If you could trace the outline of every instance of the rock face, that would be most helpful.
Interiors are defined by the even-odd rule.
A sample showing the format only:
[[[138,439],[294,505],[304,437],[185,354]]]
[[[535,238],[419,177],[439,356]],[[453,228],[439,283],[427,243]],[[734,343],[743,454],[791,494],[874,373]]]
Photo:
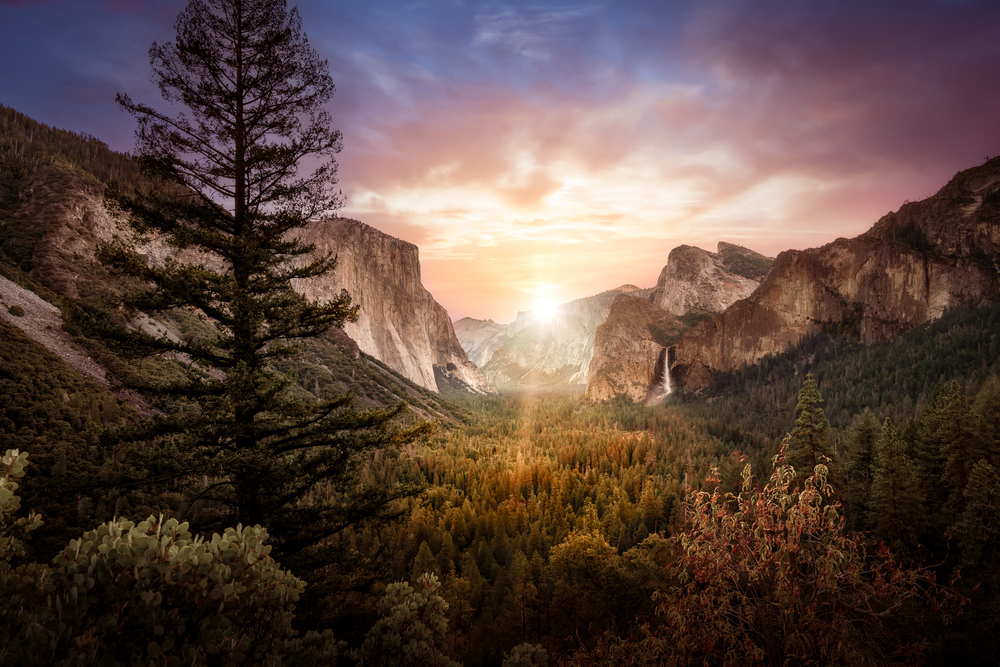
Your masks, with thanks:
[[[459,342],[467,354],[469,359],[480,368],[488,362],[494,353],[508,338],[508,325],[498,324],[492,320],[480,320],[467,317],[454,322],[454,329]]]
[[[593,401],[605,401],[622,394],[637,402],[656,402],[666,394],[664,374],[672,358],[667,351],[694,322],[710,314],[722,312],[733,303],[751,294],[771,267],[774,260],[741,246],[720,242],[716,254],[691,246],[680,246],[671,251],[657,284],[646,299],[620,297],[614,301],[607,322],[598,330],[593,358],[587,379],[587,396]]]
[[[490,359],[483,367],[483,371],[496,387],[503,390],[584,388],[593,352],[598,327],[605,322],[616,297],[622,294],[648,294],[632,284],[561,305],[554,316],[545,319],[529,313],[520,313],[506,331],[507,340],[495,351]]]
[[[473,393],[486,393],[495,391],[479,369],[469,361],[457,339],[448,314],[421,285],[418,248],[357,221],[336,219],[309,226],[303,236],[305,241],[316,244],[318,253],[330,251],[338,254],[339,260],[336,270],[324,277],[301,282],[295,286],[308,297],[321,300],[346,288],[361,309],[358,322],[345,324],[344,329],[365,353],[375,357],[403,376],[428,389],[438,391],[437,377],[446,380],[450,386],[464,386]],[[84,258],[91,258],[98,243],[109,240],[115,235],[127,236],[121,222],[105,212],[99,186],[90,186],[64,192],[59,204],[59,217],[63,224],[54,225],[42,241],[36,274],[47,275],[47,284],[76,298],[84,285],[75,267]],[[155,238],[138,248],[151,263],[159,265],[170,255],[186,262],[212,264],[212,258],[189,251],[180,252]]]
[[[819,248],[781,253],[764,281],[752,295],[686,333],[676,345],[672,375],[676,383],[690,390],[705,387],[714,372],[732,370],[786,349],[806,335],[825,330],[853,333],[866,343],[890,339],[918,325],[941,316],[947,308],[961,304],[991,302],[1000,297],[1000,157],[979,166],[960,173],[936,194],[920,202],[908,203],[879,220],[871,230],[853,239],[840,239]]]
[[[654,304],[648,299],[627,295],[620,295],[613,302],[607,321],[597,329],[594,356],[588,369],[586,396],[593,401],[605,401],[624,394],[636,403],[659,398],[656,388],[663,383],[663,367],[660,359],[667,347],[678,338],[684,326],[679,318]]]
[[[46,290],[86,303],[111,308],[120,305],[123,284],[94,261],[95,248],[116,236],[131,237],[121,219],[104,208],[104,181],[113,170],[126,188],[137,171],[128,156],[115,154],[98,142],[39,124],[21,115],[5,113],[0,143],[12,140],[23,143],[26,168],[5,174],[5,185],[14,197],[0,197],[0,256]],[[494,391],[479,369],[469,361],[458,342],[447,313],[421,285],[417,248],[354,221],[333,220],[311,227],[303,236],[316,243],[320,251],[332,250],[341,254],[342,262],[336,274],[298,285],[312,297],[322,299],[347,287],[363,308],[358,325],[347,325],[364,350],[423,387],[437,391],[441,382],[452,388],[480,392]],[[5,279],[0,279],[0,302],[14,324],[61,356],[71,366],[103,382],[104,370],[72,343],[53,304],[33,297]],[[169,258],[224,270],[218,259],[188,250],[179,251],[153,236],[136,249],[152,265],[161,265]],[[168,315],[155,319],[136,317],[133,324],[173,337],[180,332],[176,318]],[[334,329],[324,334],[324,340],[351,354],[360,351],[343,331]],[[405,387],[398,398],[422,394],[414,387]],[[382,368],[390,385],[399,387],[395,374]],[[6,311],[15,305],[22,317]],[[37,137],[41,143],[33,149],[32,142]]]
[[[774,260],[741,246],[720,242],[717,253],[711,253],[696,247],[683,245],[672,250],[650,298],[653,304],[678,317],[687,314],[720,313],[736,301],[749,296],[756,288],[771,266]]]
[[[472,393],[492,393],[494,389],[475,364],[470,361],[458,340],[447,312],[422,285],[417,246],[390,236],[360,222],[347,219],[333,219],[310,226],[302,235],[304,241],[315,244],[317,253],[331,252],[337,255],[337,267],[329,275],[299,282],[295,287],[309,298],[321,300],[346,289],[360,309],[357,323],[345,323],[344,330],[364,352],[375,357],[400,374],[425,388],[439,391],[438,379],[467,387]]]

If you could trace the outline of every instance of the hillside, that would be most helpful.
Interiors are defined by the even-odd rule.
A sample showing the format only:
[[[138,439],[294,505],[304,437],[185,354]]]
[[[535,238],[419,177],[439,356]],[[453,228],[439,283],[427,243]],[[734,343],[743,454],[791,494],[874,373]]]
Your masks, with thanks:
[[[853,239],[840,239],[819,248],[781,253],[756,292],[687,332],[675,346],[675,361],[672,371],[679,385],[692,389],[708,386],[714,373],[733,370],[782,351],[808,335],[826,331],[848,331],[866,344],[889,339],[940,316],[949,308],[965,304],[991,303],[1000,295],[1000,157],[959,173],[933,196],[921,201],[904,204],[899,210],[883,217],[867,232]]]
[[[141,190],[155,186],[141,176],[130,156],[116,153],[95,138],[47,127],[11,109],[0,106],[0,262],[6,263],[10,280],[33,284],[47,291],[28,318],[14,323],[24,324],[44,316],[59,319],[58,310],[70,303],[115,310],[120,303],[121,281],[110,279],[105,269],[93,260],[95,247],[124,233],[122,226],[106,210],[102,202],[105,182],[112,178]],[[308,232],[318,251],[343,254],[336,273],[300,287],[311,297],[322,300],[349,286],[355,302],[362,305],[359,324],[347,324],[347,331],[367,354],[382,361],[387,367],[432,392],[438,392],[438,380],[451,391],[489,392],[493,389],[464,353],[445,311],[422,286],[416,247],[355,221],[336,219],[317,224]],[[158,264],[175,255],[189,262],[206,262],[211,260],[169,247],[154,237],[141,241],[139,247],[149,263]],[[59,338],[68,344],[78,368],[89,367],[89,375],[100,380],[103,373],[93,362],[78,359],[87,355],[55,324]],[[180,336],[183,322],[170,317],[158,323],[143,324]],[[32,335],[43,341],[55,341],[52,334],[35,331]],[[8,285],[5,292],[14,298],[14,288]],[[372,252],[376,247],[385,251],[380,255]]]
[[[605,324],[598,329],[593,358],[588,372],[586,394],[592,401],[606,401],[621,395],[638,402],[656,402],[669,392],[667,369],[673,358],[666,349],[675,344],[683,333],[707,317],[722,312],[733,303],[750,295],[769,271],[774,260],[741,246],[719,241],[716,254],[691,246],[681,245],[672,250],[655,286],[641,304],[635,299],[615,299]]]

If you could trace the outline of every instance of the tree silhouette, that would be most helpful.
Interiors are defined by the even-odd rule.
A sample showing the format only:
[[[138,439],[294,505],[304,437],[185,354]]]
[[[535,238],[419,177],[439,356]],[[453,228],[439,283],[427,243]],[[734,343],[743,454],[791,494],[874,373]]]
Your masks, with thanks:
[[[300,230],[341,206],[341,196],[335,189],[340,136],[323,106],[335,92],[326,64],[309,45],[296,10],[287,11],[285,0],[192,0],[176,20],[177,42],[151,45],[152,75],[165,99],[186,109],[173,116],[119,93],[118,104],[138,120],[137,151],[145,172],[158,179],[162,187],[144,194],[109,185],[105,201],[125,215],[138,240],[157,236],[178,252],[162,263],[145,261],[130,238],[104,245],[97,255],[109,268],[143,283],[126,301],[126,308],[155,314],[187,309],[208,325],[208,332],[189,340],[175,340],[121,324],[105,330],[120,351],[134,357],[169,354],[186,362],[186,374],[176,381],[146,382],[143,389],[176,399],[162,415],[121,435],[143,444],[141,467],[154,473],[144,482],[185,480],[197,487],[199,504],[193,516],[205,525],[208,507],[218,508],[214,524],[225,525],[241,522],[268,526],[279,553],[296,553],[364,517],[381,512],[407,488],[359,487],[351,474],[361,452],[410,440],[427,429],[427,424],[401,430],[388,424],[405,406],[366,412],[352,411],[350,395],[317,401],[296,391],[290,378],[275,369],[274,363],[295,357],[302,343],[357,316],[346,290],[324,303],[308,300],[294,290],[293,281],[325,275],[335,267],[335,257],[312,255],[314,248],[298,240]],[[320,480],[333,483],[321,502],[299,502]]]

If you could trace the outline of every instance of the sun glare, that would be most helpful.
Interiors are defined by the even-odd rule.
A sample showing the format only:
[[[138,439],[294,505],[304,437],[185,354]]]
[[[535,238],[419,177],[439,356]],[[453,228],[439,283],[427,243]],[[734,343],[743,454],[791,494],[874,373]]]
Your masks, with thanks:
[[[537,297],[533,303],[532,308],[532,313],[540,319],[549,320],[553,319],[557,313],[559,304],[555,298],[551,297]]]

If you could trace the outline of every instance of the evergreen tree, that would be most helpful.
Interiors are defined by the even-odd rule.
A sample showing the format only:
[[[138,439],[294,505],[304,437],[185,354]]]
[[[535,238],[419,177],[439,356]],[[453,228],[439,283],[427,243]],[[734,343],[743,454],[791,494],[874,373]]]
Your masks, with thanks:
[[[847,436],[846,490],[845,497],[852,529],[862,529],[867,525],[865,521],[871,489],[875,447],[883,430],[870,410],[865,409],[861,416],[856,417]]]
[[[821,406],[823,400],[813,376],[809,373],[799,393],[796,409],[799,414],[794,427],[790,434],[788,463],[799,472],[800,478],[808,477],[818,463],[827,464],[833,453],[831,444],[829,423]]]
[[[873,467],[868,520],[876,535],[893,549],[906,553],[913,553],[920,533],[924,511],[921,499],[919,476],[916,466],[906,453],[904,444],[898,437],[896,429],[891,420],[886,419],[881,436],[876,444]]]
[[[955,522],[964,505],[964,491],[973,465],[986,455],[986,450],[977,433],[975,416],[968,404],[961,386],[956,382],[952,382],[949,388],[936,387],[927,408],[920,419],[917,450],[921,464],[921,476],[935,532],[941,532]]]
[[[979,568],[990,575],[994,583],[1000,567],[1000,495],[1000,477],[994,467],[984,460],[979,460],[973,468],[967,485],[964,491],[965,501],[965,508],[954,528],[962,554],[963,563],[971,567]]]
[[[1000,464],[1000,376],[991,375],[984,382],[977,394],[972,407],[978,419],[978,431],[989,460],[994,464]]]
[[[295,357],[302,343],[357,316],[346,290],[326,303],[307,300],[293,288],[293,281],[325,275],[335,266],[335,257],[312,255],[314,248],[298,240],[301,230],[340,207],[341,195],[334,189],[340,138],[323,106],[335,91],[326,64],[308,44],[297,10],[287,11],[285,0],[192,0],[176,20],[177,42],[150,47],[152,74],[166,100],[187,109],[173,116],[119,94],[118,103],[138,120],[137,151],[145,171],[164,185],[148,193],[128,192],[112,184],[105,193],[108,204],[124,213],[138,239],[153,234],[183,253],[160,264],[146,262],[129,239],[102,246],[98,258],[114,270],[144,284],[125,301],[129,312],[165,313],[177,308],[192,312],[210,326],[211,333],[188,341],[171,340],[120,324],[106,332],[121,351],[137,358],[166,353],[188,361],[186,376],[175,382],[147,383],[143,389],[176,399],[166,413],[121,436],[142,445],[136,481],[187,481],[197,487],[198,503],[188,513],[204,525],[265,524],[274,537],[277,553],[296,554],[362,518],[378,514],[408,489],[360,485],[352,475],[361,453],[412,439],[427,428],[424,424],[404,431],[389,424],[406,406],[367,412],[352,411],[350,395],[317,401],[296,391],[290,378],[276,371],[273,363]],[[321,502],[299,502],[320,481],[333,482]],[[220,508],[214,522],[208,520],[206,507]]]

